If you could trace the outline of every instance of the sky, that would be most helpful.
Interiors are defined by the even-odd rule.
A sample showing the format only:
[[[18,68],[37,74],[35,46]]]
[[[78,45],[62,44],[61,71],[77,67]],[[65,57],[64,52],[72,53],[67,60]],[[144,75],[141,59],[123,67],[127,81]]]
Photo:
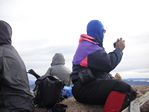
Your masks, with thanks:
[[[113,75],[118,72],[125,78],[138,77],[149,78],[149,31],[148,0],[0,0],[0,19],[7,21],[11,25],[13,30],[12,43],[19,53],[24,61],[27,68],[27,70],[32,68],[41,75],[45,75],[44,74],[50,66],[53,55],[58,52],[63,53],[66,61],[66,66],[71,69],[72,67],[72,59],[76,49],[78,45],[78,41],[81,34],[86,33],[86,27],[87,23],[91,20],[96,19],[100,20],[104,25],[106,31],[103,44],[107,53],[114,50],[113,44],[118,38],[122,37],[126,42],[126,46],[123,52],[123,56],[122,60],[118,66],[111,72]]]

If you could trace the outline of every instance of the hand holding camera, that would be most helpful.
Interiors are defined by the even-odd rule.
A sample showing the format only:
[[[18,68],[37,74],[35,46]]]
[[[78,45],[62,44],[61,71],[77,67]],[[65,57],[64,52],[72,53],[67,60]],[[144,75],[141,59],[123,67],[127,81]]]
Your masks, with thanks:
[[[114,43],[114,48],[118,48],[122,50],[125,48],[125,39],[124,41],[121,37],[120,39],[116,39],[118,40]]]

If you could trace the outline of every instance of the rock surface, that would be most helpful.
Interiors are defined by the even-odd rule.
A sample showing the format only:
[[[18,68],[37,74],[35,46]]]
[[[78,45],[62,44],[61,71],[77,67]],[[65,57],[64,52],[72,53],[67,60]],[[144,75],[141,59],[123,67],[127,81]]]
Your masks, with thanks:
[[[82,104],[78,102],[72,97],[72,98],[67,99],[62,102],[62,103],[67,105],[68,107],[66,111],[67,112],[102,112],[102,106],[96,105],[88,105]],[[147,92],[149,92],[149,86],[133,86],[134,89],[137,90],[138,94],[138,98],[139,97],[146,93]],[[145,103],[141,108],[141,112],[149,112],[149,101]]]

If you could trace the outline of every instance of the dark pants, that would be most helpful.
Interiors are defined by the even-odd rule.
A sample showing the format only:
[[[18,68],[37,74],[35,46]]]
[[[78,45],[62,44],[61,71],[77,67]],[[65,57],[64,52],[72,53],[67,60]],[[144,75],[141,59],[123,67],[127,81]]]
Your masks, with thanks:
[[[109,79],[111,80],[96,80],[84,85],[79,82],[76,82],[73,87],[72,90],[72,92],[76,100],[82,103],[91,104],[104,105],[106,100],[108,96],[111,91],[116,91],[121,92],[127,94],[130,100],[131,101],[136,98],[136,93],[131,87],[131,86],[126,83],[122,81],[117,80],[113,80]]]

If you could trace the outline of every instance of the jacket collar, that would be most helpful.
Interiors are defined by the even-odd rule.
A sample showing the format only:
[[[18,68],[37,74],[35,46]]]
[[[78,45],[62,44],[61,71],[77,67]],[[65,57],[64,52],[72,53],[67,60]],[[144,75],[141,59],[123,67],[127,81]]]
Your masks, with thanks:
[[[86,41],[90,42],[94,44],[98,44],[94,38],[86,34],[81,34],[79,42]]]

